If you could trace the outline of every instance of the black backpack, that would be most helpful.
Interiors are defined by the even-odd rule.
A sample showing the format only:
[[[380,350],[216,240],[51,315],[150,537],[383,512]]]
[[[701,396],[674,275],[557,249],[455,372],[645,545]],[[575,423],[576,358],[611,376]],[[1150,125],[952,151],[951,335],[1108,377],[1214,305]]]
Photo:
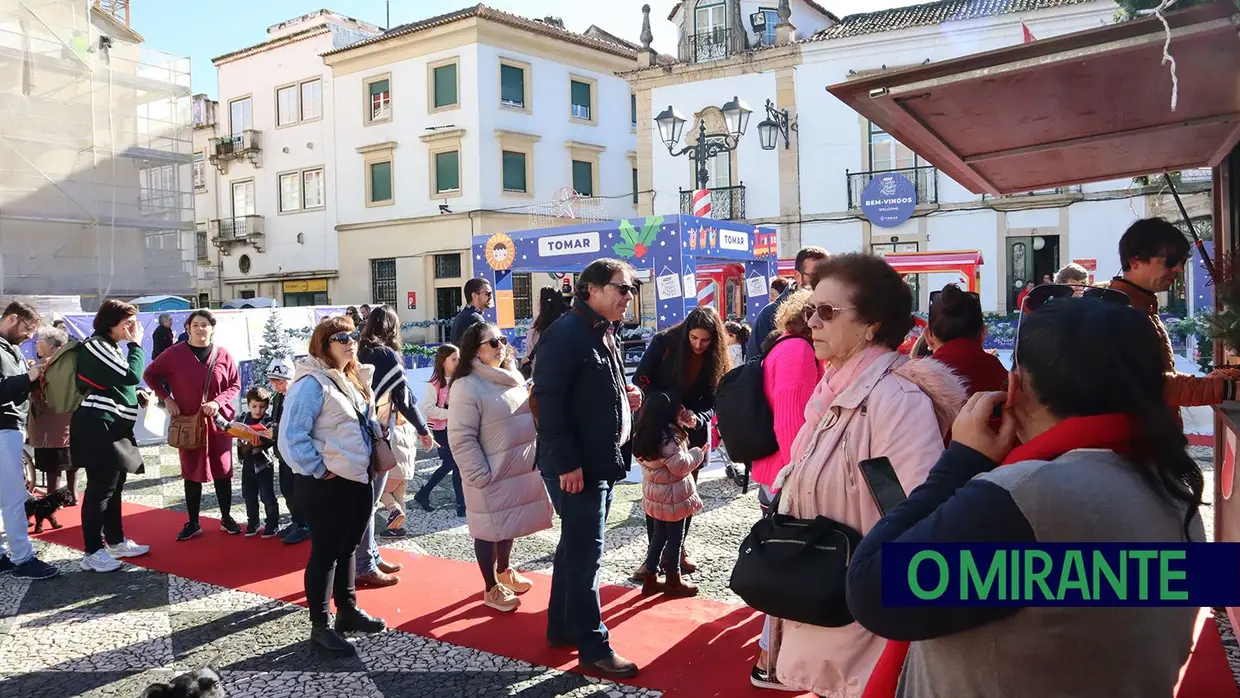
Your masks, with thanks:
[[[767,401],[764,390],[764,379],[762,363],[767,354],[759,354],[726,373],[719,382],[715,398],[715,412],[719,434],[732,462],[750,463],[778,452],[779,448],[775,432],[773,411]],[[775,344],[790,339],[805,339],[785,336],[777,340]]]

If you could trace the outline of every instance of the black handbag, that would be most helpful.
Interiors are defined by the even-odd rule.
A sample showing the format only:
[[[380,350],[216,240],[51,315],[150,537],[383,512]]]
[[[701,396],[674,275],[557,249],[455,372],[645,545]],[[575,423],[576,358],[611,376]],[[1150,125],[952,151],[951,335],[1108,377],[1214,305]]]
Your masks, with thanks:
[[[731,575],[729,586],[750,607],[774,617],[824,627],[842,627],[854,622],[845,597],[847,571],[853,552],[864,537],[856,529],[823,516],[808,520],[778,513],[780,496],[777,495],[768,515],[756,523],[741,544],[738,558]],[[897,506],[906,497],[887,459],[883,457],[865,460],[858,466],[882,514]],[[819,433],[827,428],[820,424]]]

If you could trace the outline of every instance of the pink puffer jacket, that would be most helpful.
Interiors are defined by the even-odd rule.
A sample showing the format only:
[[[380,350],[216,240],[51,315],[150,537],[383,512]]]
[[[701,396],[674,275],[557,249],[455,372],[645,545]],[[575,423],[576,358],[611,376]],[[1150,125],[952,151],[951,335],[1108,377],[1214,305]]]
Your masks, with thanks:
[[[702,510],[704,505],[698,494],[691,474],[703,460],[702,448],[685,449],[679,444],[669,441],[664,448],[664,458],[653,461],[638,460],[643,470],[642,489],[642,504],[646,514],[659,521],[673,522],[682,520]]]

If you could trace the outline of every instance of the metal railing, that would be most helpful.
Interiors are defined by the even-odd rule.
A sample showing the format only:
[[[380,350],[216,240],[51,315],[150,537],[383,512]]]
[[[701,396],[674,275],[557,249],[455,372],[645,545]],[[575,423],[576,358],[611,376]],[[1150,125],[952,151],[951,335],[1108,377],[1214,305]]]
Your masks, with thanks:
[[[711,202],[711,217],[720,220],[742,220],[746,218],[746,190],[743,183],[735,186],[715,188],[710,190]],[[693,215],[693,190],[680,190],[680,210],[682,215]]]
[[[683,62],[693,63],[714,61],[725,58],[733,53],[733,42],[738,38],[743,39],[743,35],[735,33],[732,29],[720,28],[694,34],[686,34],[681,39],[679,47],[679,59]]]
[[[865,187],[878,175],[890,173],[900,174],[909,180],[914,186],[916,194],[916,205],[931,204],[938,204],[937,178],[938,170],[931,166],[917,166],[919,167],[860,172],[850,172],[846,170],[846,176],[848,192],[848,209],[860,209]]]
[[[247,129],[236,135],[222,137],[214,140],[213,154],[215,159],[228,159],[245,156],[251,153],[261,152],[261,135],[259,131],[252,129]]]
[[[1082,189],[1081,185],[1071,185],[1067,186],[1036,190],[1028,192],[1005,195],[997,197],[983,192],[982,201],[1001,199],[1009,199],[1040,196],[1059,196],[1082,193]]]
[[[263,216],[257,215],[245,215],[231,218],[217,219],[210,221],[214,234],[214,239],[218,242],[239,242],[263,237]]]

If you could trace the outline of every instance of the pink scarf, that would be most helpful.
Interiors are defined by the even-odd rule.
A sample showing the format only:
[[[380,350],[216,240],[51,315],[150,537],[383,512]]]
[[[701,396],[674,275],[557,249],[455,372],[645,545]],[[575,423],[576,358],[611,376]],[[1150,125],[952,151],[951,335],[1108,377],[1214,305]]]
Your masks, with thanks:
[[[840,368],[829,365],[816,387],[805,409],[805,425],[801,428],[793,442],[790,455],[793,463],[798,462],[812,442],[814,434],[822,418],[840,394],[850,387],[854,381],[879,359],[891,353],[890,349],[884,346],[871,346],[859,352],[852,357]]]

